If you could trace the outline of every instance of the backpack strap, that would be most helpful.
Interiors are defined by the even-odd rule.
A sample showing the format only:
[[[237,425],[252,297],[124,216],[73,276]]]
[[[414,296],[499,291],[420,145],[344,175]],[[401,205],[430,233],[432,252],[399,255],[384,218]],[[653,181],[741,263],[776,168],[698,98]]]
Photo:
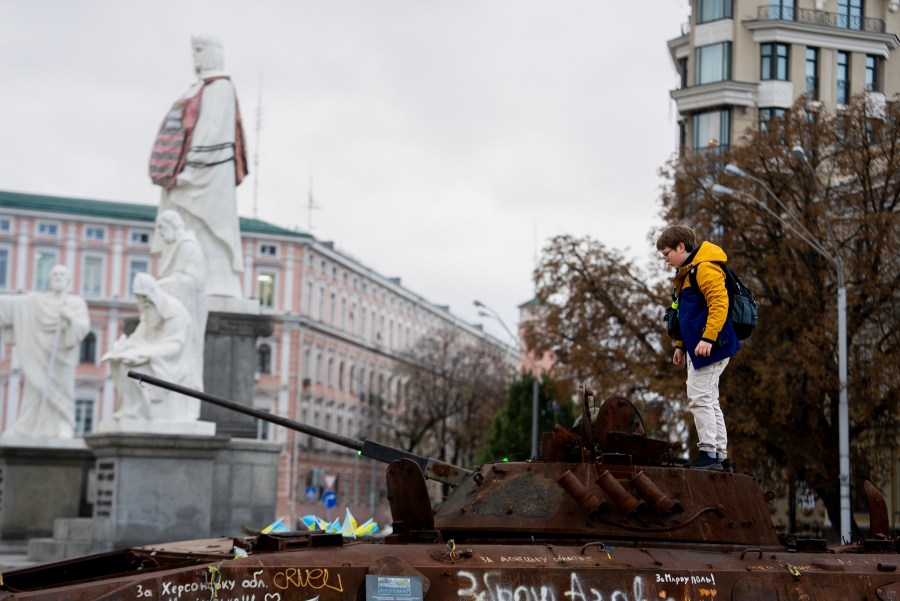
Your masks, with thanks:
[[[697,277],[696,273],[699,266],[699,262],[697,265],[691,268],[688,274],[690,281],[691,285],[695,290],[700,291],[697,281]],[[728,286],[729,274],[722,262],[714,261],[709,262],[717,265],[723,271],[725,278],[726,292],[728,292]],[[700,293],[702,294],[702,290]]]

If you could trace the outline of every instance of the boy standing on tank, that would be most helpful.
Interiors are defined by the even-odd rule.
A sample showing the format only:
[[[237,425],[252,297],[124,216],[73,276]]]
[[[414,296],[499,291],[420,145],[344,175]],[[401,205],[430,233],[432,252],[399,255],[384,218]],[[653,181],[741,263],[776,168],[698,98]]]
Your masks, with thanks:
[[[728,315],[729,302],[724,272],[717,263],[726,263],[727,257],[721,248],[707,241],[697,246],[695,232],[684,224],[666,227],[655,244],[666,263],[676,269],[674,288],[682,340],[677,341],[673,359],[674,364],[687,366],[687,393],[699,440],[699,453],[688,465],[693,468],[731,471],[727,456],[727,435],[724,418],[719,401],[719,377],[740,346]]]

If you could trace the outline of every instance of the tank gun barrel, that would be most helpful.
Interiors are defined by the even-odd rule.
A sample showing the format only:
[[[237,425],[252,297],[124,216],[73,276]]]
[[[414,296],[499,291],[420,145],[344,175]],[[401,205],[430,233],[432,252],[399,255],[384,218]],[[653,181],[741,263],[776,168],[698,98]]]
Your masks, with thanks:
[[[136,371],[130,370],[127,375],[141,383],[146,383],[195,398],[199,400],[303,433],[355,450],[362,456],[386,463],[402,458],[407,458],[418,464],[427,478],[454,486],[458,486],[473,473],[470,470],[434,459],[424,457],[367,439],[360,440],[347,437],[330,432],[270,413],[259,410],[221,397],[189,388]]]

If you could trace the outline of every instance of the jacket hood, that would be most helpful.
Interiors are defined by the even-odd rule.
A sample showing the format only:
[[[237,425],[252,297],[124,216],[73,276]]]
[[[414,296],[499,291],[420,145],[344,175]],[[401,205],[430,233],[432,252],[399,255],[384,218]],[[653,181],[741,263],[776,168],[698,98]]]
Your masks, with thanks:
[[[697,250],[691,262],[695,265],[701,262],[721,262],[723,263],[727,261],[727,257],[722,248],[705,240]]]
[[[704,241],[694,252],[689,255],[684,265],[678,269],[675,279],[679,286],[691,268],[702,262],[718,262],[725,263],[727,260],[727,256],[722,248],[708,241]]]

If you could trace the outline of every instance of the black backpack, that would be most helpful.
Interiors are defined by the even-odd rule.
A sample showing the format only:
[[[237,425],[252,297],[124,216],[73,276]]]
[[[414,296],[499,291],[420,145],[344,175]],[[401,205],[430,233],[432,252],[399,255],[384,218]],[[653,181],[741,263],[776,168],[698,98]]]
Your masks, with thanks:
[[[752,293],[743,283],[737,274],[730,268],[719,262],[714,262],[725,272],[725,282],[729,300],[729,306],[728,317],[731,321],[738,339],[743,340],[750,337],[758,321],[758,304],[754,299]],[[690,270],[689,275],[691,284],[695,289],[699,290],[696,278],[696,266]]]

